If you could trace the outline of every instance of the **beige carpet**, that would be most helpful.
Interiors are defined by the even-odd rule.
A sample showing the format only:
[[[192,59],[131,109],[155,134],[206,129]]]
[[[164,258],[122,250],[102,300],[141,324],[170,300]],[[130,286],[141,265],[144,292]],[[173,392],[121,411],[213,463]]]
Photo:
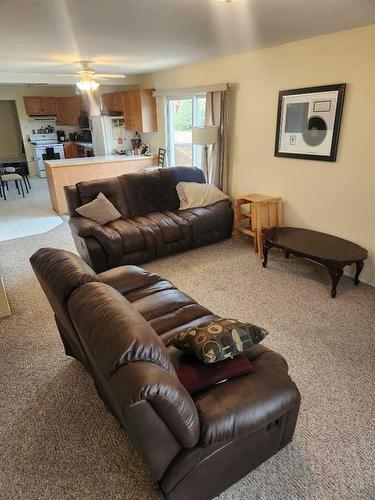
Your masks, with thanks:
[[[286,260],[276,251],[270,251],[269,268],[264,270],[246,243],[237,246],[228,241],[148,264],[148,268],[164,275],[186,292],[218,314],[259,323],[271,332],[264,343],[283,354],[289,362],[291,373],[302,394],[301,412],[293,443],[221,495],[221,499],[287,500],[292,499],[375,499],[375,353],[375,289],[365,285],[354,287],[348,278],[343,278],[335,301],[329,297],[330,284],[327,273],[316,265],[294,258]],[[97,397],[90,379],[77,362],[65,356],[53,320],[52,313],[28,263],[29,256],[41,246],[52,246],[74,250],[67,227],[66,223],[45,234],[0,243],[0,273],[4,276],[13,312],[11,317],[0,321],[0,498],[5,500],[68,499],[158,499],[147,472],[124,434]]]

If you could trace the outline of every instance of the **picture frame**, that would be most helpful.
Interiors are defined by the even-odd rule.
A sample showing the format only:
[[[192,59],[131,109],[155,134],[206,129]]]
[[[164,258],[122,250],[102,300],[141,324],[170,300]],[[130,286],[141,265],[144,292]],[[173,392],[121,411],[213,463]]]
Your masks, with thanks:
[[[336,162],[346,88],[345,82],[339,84],[319,86],[279,91],[275,146],[274,156],[280,157]]]

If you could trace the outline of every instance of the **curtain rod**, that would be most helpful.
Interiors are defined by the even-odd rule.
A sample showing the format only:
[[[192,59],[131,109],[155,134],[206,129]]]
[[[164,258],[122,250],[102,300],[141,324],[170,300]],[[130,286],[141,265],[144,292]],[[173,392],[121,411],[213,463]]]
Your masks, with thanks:
[[[175,89],[159,91],[155,91],[153,94],[154,97],[170,97],[187,95],[194,94],[219,91],[224,91],[228,89],[229,84],[225,83],[226,84],[219,84],[204,86],[195,87],[182,89]]]

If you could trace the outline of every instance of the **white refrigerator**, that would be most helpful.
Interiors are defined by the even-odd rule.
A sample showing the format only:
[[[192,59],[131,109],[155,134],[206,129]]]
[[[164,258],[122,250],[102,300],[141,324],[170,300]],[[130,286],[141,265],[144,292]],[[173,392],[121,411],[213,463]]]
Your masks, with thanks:
[[[124,117],[93,116],[90,118],[91,122],[92,135],[94,154],[96,156],[102,156],[115,154],[117,149],[124,149],[132,146],[131,145],[130,140],[126,140],[125,137],[126,133],[124,125]]]

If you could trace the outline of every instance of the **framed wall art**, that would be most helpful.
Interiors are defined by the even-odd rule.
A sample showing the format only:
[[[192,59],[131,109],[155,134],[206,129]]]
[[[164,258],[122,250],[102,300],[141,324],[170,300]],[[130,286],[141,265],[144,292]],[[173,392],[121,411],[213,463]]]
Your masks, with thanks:
[[[325,161],[336,161],[341,121],[345,96],[346,84],[336,84],[283,91],[279,92],[276,136],[275,147],[275,156]]]

